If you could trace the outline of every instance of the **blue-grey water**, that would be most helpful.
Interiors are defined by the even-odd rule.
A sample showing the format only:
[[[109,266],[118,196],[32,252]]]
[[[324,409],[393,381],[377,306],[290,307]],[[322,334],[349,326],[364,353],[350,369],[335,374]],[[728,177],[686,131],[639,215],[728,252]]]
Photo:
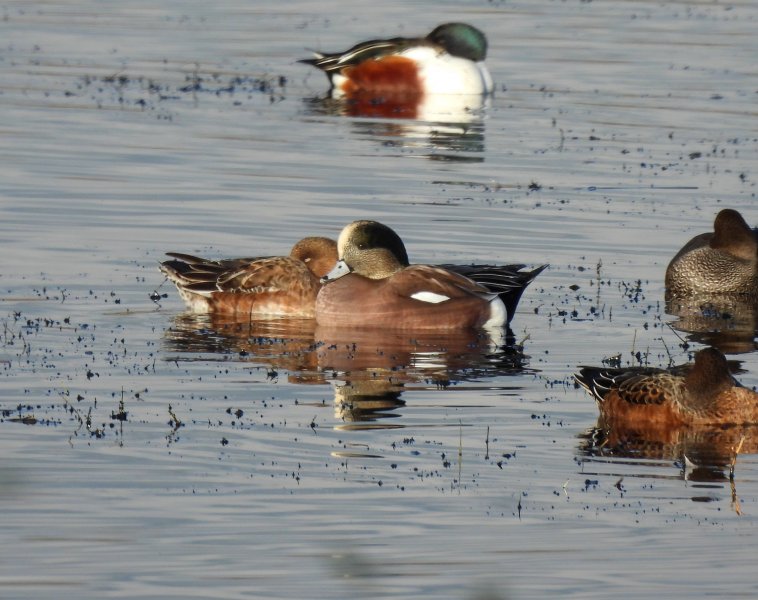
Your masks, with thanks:
[[[732,206],[758,225],[758,6],[754,1],[715,2],[580,1],[323,3],[22,1],[0,3],[0,596],[4,598],[545,598],[754,597],[758,592],[754,568],[758,520],[758,450],[755,431],[680,432],[669,439],[599,439],[596,406],[570,379],[575,367],[619,356],[622,364],[683,362],[722,326],[715,317],[693,333],[665,311],[663,277],[669,258],[693,235],[708,230],[718,209]],[[524,294],[508,344],[476,337],[330,336],[307,322],[236,323],[186,315],[179,297],[155,268],[167,250],[221,257],[282,254],[303,235],[333,235],[355,218],[376,218],[399,231],[414,262],[518,262],[551,265]],[[312,49],[334,51],[374,37],[421,34],[450,19],[472,22],[487,32],[496,94],[478,111],[447,123],[344,116],[319,100],[328,90],[324,75],[295,61]],[[743,384],[758,385],[755,327],[750,315],[718,341],[740,365]]]

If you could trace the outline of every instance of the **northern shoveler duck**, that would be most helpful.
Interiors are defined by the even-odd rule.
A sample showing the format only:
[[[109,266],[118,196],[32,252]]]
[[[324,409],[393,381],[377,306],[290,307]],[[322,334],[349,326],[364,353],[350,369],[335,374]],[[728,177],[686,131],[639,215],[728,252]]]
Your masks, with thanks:
[[[742,386],[732,377],[725,355],[713,348],[706,348],[696,353],[694,364],[675,367],[667,370],[650,368],[607,368],[583,367],[574,376],[578,384],[585,388],[597,401],[602,418],[609,424],[633,425],[637,427],[670,427],[692,425],[710,425],[758,423],[758,393]]]
[[[166,253],[175,259],[161,263],[160,269],[176,286],[180,295],[193,312],[212,312],[267,316],[286,316],[312,318],[317,294],[321,286],[320,278],[333,268],[337,260],[337,247],[333,240],[321,237],[306,237],[294,245],[289,256],[229,259],[215,261],[179,253]]]
[[[316,319],[320,325],[340,327],[359,326],[437,330],[502,326],[508,323],[524,288],[546,265],[532,271],[520,273],[509,270],[501,276],[496,266],[450,266],[410,265],[405,247],[399,236],[390,228],[374,221],[356,221],[343,228],[337,243],[339,258],[334,269],[322,279],[326,283],[318,295],[316,303]],[[453,268],[471,276],[481,276],[485,281],[483,286]]]
[[[731,209],[724,209],[717,214],[714,224],[714,231],[698,235],[689,241],[673,258],[667,268],[665,280],[667,294],[675,296],[691,295],[700,293],[711,294],[743,294],[758,295],[758,237],[755,231],[750,228],[738,211]]]
[[[315,58],[299,61],[314,66],[325,72],[330,80],[332,97],[357,99],[369,97],[373,101],[408,104],[427,94],[487,94],[493,90],[492,79],[484,63],[487,50],[487,37],[478,29],[466,23],[446,23],[438,26],[424,38],[397,38],[367,41],[356,45],[344,52],[327,54],[317,53]]]

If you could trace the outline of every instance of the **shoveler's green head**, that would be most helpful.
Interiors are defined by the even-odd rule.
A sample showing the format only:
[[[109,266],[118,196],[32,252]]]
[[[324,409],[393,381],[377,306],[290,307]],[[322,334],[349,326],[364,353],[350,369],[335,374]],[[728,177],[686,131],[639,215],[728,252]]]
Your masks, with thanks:
[[[442,47],[451,55],[477,62],[483,61],[486,57],[487,49],[487,42],[486,37],[482,31],[466,23],[447,23],[437,26],[425,39]]]

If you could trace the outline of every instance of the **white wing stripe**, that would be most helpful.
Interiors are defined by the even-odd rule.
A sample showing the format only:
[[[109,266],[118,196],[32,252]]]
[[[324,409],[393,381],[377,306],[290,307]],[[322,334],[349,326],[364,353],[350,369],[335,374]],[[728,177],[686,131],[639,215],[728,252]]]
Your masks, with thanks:
[[[440,303],[451,299],[447,296],[428,291],[422,291],[412,294],[410,297],[417,300],[429,303]]]

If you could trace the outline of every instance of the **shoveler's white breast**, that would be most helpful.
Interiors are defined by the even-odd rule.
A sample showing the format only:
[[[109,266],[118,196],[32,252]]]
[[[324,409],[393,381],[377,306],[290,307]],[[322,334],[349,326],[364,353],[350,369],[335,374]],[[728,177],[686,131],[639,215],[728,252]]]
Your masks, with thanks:
[[[432,94],[487,94],[493,92],[493,82],[490,74],[484,62],[475,62],[445,53],[441,53],[430,47],[415,47],[404,51],[401,55],[414,60],[418,65],[425,92]]]

